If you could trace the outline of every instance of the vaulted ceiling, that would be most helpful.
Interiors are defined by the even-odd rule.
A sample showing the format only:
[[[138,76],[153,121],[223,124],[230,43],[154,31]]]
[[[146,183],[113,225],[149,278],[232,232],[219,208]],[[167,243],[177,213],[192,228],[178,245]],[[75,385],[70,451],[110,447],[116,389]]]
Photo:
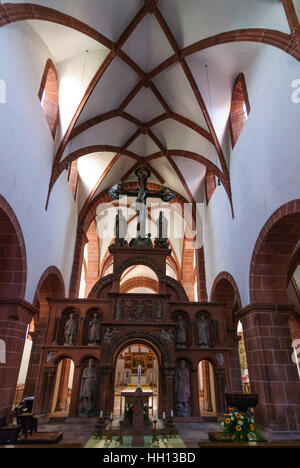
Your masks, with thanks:
[[[233,83],[237,75],[253,61],[265,43],[284,48],[290,39],[290,26],[281,2],[277,0],[138,0],[41,0],[21,4],[15,1],[2,3],[0,7],[0,25],[24,19],[42,39],[57,67],[60,80],[60,127],[56,139],[55,163],[50,186],[50,190],[67,164],[80,156],[79,165],[80,182],[79,195],[79,210],[90,200],[115,183],[134,180],[134,171],[139,164],[146,164],[152,171],[152,182],[168,185],[188,201],[201,202],[204,198],[204,181],[207,168],[217,175],[231,198],[228,169],[229,149],[227,127]]]

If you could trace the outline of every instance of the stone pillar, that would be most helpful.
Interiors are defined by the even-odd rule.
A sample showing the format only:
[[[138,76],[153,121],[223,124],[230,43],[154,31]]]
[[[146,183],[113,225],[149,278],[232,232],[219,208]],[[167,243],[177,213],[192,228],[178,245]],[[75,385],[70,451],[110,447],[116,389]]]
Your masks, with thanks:
[[[79,346],[83,345],[84,333],[85,318],[84,317],[80,317],[79,322],[79,327],[78,340],[78,344]]]
[[[217,413],[222,414],[226,411],[227,407],[225,396],[226,381],[224,369],[222,368],[215,368],[215,372],[216,394],[216,409]]]
[[[228,392],[241,393],[243,392],[241,368],[239,356],[239,349],[238,349],[240,337],[236,335],[234,329],[229,329],[231,330],[227,330],[227,335],[229,350],[229,378],[227,383],[228,387]]]
[[[71,364],[71,360],[69,359],[64,359],[62,362],[62,366],[60,380],[56,406],[55,411],[63,411],[67,409],[68,388],[68,384]]]
[[[76,365],[74,369],[71,398],[70,405],[69,413],[69,417],[77,417],[78,415],[78,411],[79,399],[81,383],[81,370],[80,366]]]
[[[104,412],[104,414],[108,414],[113,411],[114,391],[114,386],[112,380],[112,375],[114,370],[111,368],[101,368],[99,372],[100,377],[99,380],[99,410]]]
[[[165,411],[168,416],[169,416],[172,409],[175,413],[174,392],[174,381],[175,369],[171,368],[167,368],[169,369],[164,369],[164,371],[165,385],[164,385],[166,393],[165,396],[166,396],[164,404],[165,404],[164,409],[163,407],[162,411]]]
[[[200,417],[200,413],[199,394],[199,386],[198,371],[198,367],[192,367],[190,375],[191,395],[191,416],[196,417]]]
[[[5,362],[0,364],[0,418],[6,417],[8,422],[12,420],[11,411],[12,407],[23,353],[26,335],[26,330],[37,310],[24,301],[20,300],[0,299],[0,335],[5,344]]]
[[[55,385],[56,367],[46,367],[43,373],[41,390],[40,390],[38,399],[34,403],[34,409],[33,407],[34,412],[40,414],[40,413],[45,414],[49,413],[51,410],[52,401]]]
[[[297,368],[292,359],[293,351],[291,347],[292,343],[288,321],[291,313],[291,306],[260,304],[254,304],[248,306],[239,314],[243,327],[249,374],[253,393],[258,393],[259,403],[255,410],[257,422],[264,428],[271,438],[289,438],[295,433],[300,434],[300,383]]]
[[[203,388],[203,403],[204,411],[210,412],[213,410],[212,403],[211,392],[210,373],[209,362],[204,360],[202,362]]]

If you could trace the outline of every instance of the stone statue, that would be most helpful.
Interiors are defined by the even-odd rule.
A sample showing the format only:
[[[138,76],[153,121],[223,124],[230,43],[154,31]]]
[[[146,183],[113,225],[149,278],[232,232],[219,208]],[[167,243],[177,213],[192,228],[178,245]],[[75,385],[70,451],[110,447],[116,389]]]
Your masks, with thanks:
[[[190,374],[189,370],[186,366],[185,360],[180,360],[179,365],[176,370],[175,379],[175,385],[176,407],[176,412],[177,416],[189,416],[190,410],[190,406],[189,401],[191,393],[190,390]]]
[[[122,319],[123,307],[123,301],[120,299],[118,299],[116,303],[115,310],[115,320],[120,320]]]
[[[101,321],[97,312],[93,313],[93,317],[90,321],[88,325],[88,343],[90,344],[94,344],[99,342],[100,341]]]
[[[160,239],[167,239],[168,237],[168,221],[166,217],[164,215],[162,211],[160,211],[159,217],[157,221],[157,228],[158,226],[157,233],[157,237]]]
[[[123,214],[121,209],[119,209],[115,219],[115,245],[120,246],[128,245],[127,244],[126,238],[127,232],[127,221]]]
[[[178,315],[176,323],[177,331],[177,336],[176,345],[181,346],[186,346],[186,337],[187,339],[186,332],[186,324],[182,316],[183,315]]]
[[[93,359],[89,359],[88,367],[85,368],[82,375],[81,385],[79,399],[80,397],[79,410],[79,416],[86,417],[91,417],[95,416],[96,408],[97,381],[97,373],[93,363]]]
[[[164,330],[161,332],[161,336],[162,338],[167,344],[172,345],[174,344],[174,340],[173,331],[171,330]]]
[[[162,211],[161,211],[159,215],[159,217],[156,223],[157,225],[157,238],[156,238],[154,243],[156,248],[169,248],[168,235],[168,221],[166,217],[164,215]]]
[[[108,344],[110,343],[116,334],[117,333],[116,329],[107,329],[105,332],[103,339],[103,343]]]
[[[162,320],[163,316],[163,306],[161,301],[156,301],[155,304],[155,319],[158,320]]]
[[[76,338],[77,334],[77,320],[74,313],[72,312],[71,312],[67,321],[66,322],[65,326],[64,335],[65,340],[64,345],[74,345],[75,343]]]
[[[197,323],[198,331],[198,345],[201,346],[208,347],[209,345],[210,340],[209,331],[209,326],[206,317],[203,315],[201,315]]]

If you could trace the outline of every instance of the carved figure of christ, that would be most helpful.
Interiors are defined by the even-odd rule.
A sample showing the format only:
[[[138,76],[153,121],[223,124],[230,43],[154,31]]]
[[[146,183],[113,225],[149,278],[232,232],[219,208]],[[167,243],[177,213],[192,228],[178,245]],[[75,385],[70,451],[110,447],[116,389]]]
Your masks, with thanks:
[[[164,187],[159,190],[151,190],[147,188],[147,181],[151,175],[151,172],[146,167],[142,166],[135,173],[138,179],[138,189],[126,189],[120,184],[113,186],[109,191],[109,195],[114,199],[119,200],[120,196],[136,197],[135,207],[138,215],[137,230],[137,238],[142,238],[143,240],[146,236],[146,228],[147,208],[146,204],[148,198],[158,198],[165,202],[171,201],[176,195],[171,189]]]

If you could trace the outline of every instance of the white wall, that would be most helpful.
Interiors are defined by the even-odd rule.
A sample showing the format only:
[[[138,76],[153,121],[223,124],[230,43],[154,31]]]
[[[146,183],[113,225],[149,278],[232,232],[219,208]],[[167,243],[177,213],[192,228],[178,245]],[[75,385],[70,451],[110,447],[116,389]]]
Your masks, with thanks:
[[[223,187],[217,187],[206,211],[204,234],[206,275],[209,295],[215,277],[222,271],[227,271],[232,274],[238,285],[243,305],[249,304],[249,280],[250,264],[254,246],[261,230],[272,213],[285,203],[300,197],[300,147],[299,128],[300,104],[293,103],[291,97],[293,91],[292,81],[300,77],[299,63],[290,56],[281,51],[270,46],[264,46],[254,62],[249,67],[237,72],[244,72],[247,84],[251,110],[248,120],[238,141],[230,156],[230,172],[235,218],[232,220],[228,199]]]
[[[64,278],[66,290],[68,290],[73,258],[77,219],[76,208],[67,180],[67,171],[60,177],[53,190],[47,212],[45,206],[52,166],[54,143],[39,101],[38,94],[46,62],[50,54],[35,32],[26,23],[22,22],[0,28],[0,78],[6,82],[6,104],[0,104],[0,139],[1,143],[0,156],[1,171],[0,180],[0,193],[12,207],[22,228],[27,256],[27,283],[25,299],[32,303],[38,282],[42,274],[49,266],[54,265],[60,270]]]

